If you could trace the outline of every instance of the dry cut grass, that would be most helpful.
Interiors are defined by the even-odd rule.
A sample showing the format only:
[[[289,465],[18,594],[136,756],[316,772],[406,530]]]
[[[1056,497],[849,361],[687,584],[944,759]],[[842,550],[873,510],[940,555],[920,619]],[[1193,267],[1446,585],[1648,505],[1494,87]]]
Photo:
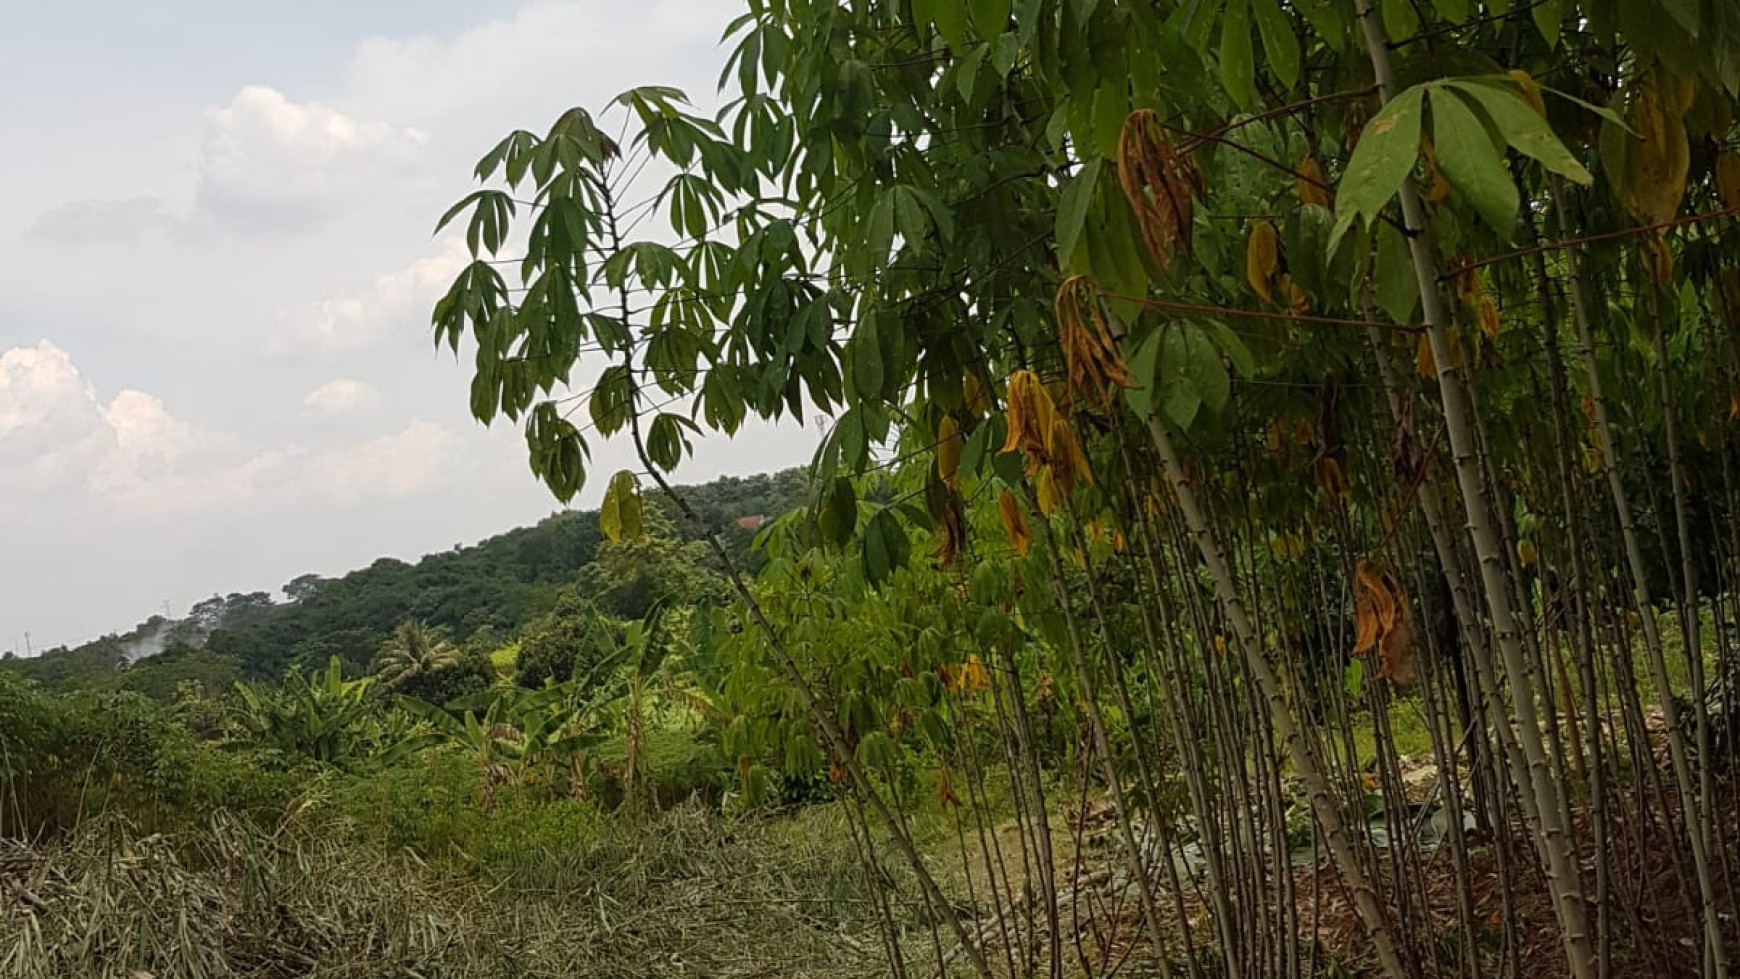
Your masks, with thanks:
[[[0,975],[22,979],[205,979],[303,977],[563,977],[782,976],[833,979],[880,974],[883,957],[855,855],[844,832],[795,824],[728,823],[695,809],[679,809],[637,829],[606,830],[559,852],[526,853],[520,867],[505,877],[464,874],[289,822],[272,832],[219,816],[207,832],[180,838],[135,835],[122,821],[96,818],[63,842],[39,849],[6,843],[0,853]]]

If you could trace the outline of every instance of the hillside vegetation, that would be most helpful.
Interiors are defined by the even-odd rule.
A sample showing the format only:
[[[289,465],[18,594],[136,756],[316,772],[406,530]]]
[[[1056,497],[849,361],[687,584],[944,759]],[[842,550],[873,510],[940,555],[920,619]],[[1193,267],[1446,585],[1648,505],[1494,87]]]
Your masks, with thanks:
[[[287,669],[323,665],[333,655],[355,670],[365,669],[397,625],[412,618],[456,640],[496,649],[509,643],[531,623],[556,608],[565,589],[595,592],[606,613],[638,616],[647,598],[633,596],[581,574],[597,555],[601,540],[597,511],[562,511],[536,524],[409,563],[389,557],[336,578],[302,574],[285,584],[278,593],[232,593],[196,603],[185,618],[152,617],[131,630],[75,647],[50,649],[33,659],[0,659],[0,667],[30,678],[51,689],[118,686],[164,695],[188,678],[217,691],[234,679],[281,679]],[[754,532],[738,525],[739,517],[780,515],[800,504],[806,479],[799,469],[774,474],[726,478],[686,489],[703,521],[672,528],[673,540],[694,544],[705,534],[718,534],[735,562],[753,569],[761,559],[750,547]],[[716,558],[695,556],[696,570],[717,569]]]

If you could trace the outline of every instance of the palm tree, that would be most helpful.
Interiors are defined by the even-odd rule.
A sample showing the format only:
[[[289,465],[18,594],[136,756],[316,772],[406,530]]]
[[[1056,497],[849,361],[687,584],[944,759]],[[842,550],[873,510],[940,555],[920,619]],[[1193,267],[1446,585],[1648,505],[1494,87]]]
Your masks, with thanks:
[[[406,620],[397,627],[391,637],[384,642],[376,654],[374,672],[382,684],[392,690],[398,690],[417,677],[454,666],[460,658],[460,650],[449,641],[443,631],[431,628],[418,620]]]

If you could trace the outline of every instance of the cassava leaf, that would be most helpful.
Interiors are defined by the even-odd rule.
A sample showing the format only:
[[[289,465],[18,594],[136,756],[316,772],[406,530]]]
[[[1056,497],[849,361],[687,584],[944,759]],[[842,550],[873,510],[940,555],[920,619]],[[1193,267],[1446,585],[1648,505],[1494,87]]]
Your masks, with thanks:
[[[1228,0],[1222,25],[1219,70],[1222,86],[1238,107],[1246,111],[1252,111],[1256,105],[1255,70],[1250,18],[1250,5],[1253,0]]]
[[[1589,185],[1594,178],[1556,136],[1546,122],[1528,104],[1514,85],[1506,86],[1473,82],[1448,82],[1443,86],[1475,102],[1493,123],[1508,145],[1524,155],[1536,160],[1552,171],[1580,184]],[[1434,110],[1436,114],[1439,97],[1434,97]]]
[[[1300,75],[1300,54],[1298,41],[1289,18],[1278,0],[1253,0],[1253,11],[1269,66],[1286,89],[1290,90],[1297,85]]]
[[[1336,197],[1336,224],[1331,234],[1328,251],[1334,253],[1342,237],[1355,220],[1363,217],[1368,223],[1378,215],[1412,170],[1419,152],[1423,89],[1417,86],[1396,95],[1366,126],[1340,182]]]
[[[616,542],[639,539],[643,534],[642,508],[637,477],[632,471],[625,470],[617,473],[610,482],[599,512],[600,531],[611,541]]]
[[[1418,282],[1407,242],[1402,234],[1390,225],[1382,224],[1377,227],[1373,277],[1374,294],[1378,304],[1395,324],[1410,324],[1419,302]]]
[[[1518,191],[1498,149],[1471,105],[1453,90],[1438,88],[1433,93],[1433,143],[1437,150],[1437,161],[1440,171],[1455,191],[1472,206],[1485,222],[1507,240],[1513,231],[1519,202]]]
[[[1085,165],[1073,176],[1060,195],[1055,227],[1055,233],[1058,263],[1060,267],[1068,268],[1085,226],[1095,186],[1102,168],[1102,161],[1096,158]]]

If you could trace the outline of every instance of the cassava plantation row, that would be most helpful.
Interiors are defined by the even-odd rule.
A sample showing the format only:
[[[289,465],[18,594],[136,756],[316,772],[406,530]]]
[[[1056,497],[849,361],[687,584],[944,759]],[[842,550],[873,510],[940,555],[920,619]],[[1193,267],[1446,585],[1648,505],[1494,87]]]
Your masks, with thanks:
[[[634,88],[599,118],[575,108],[542,133],[515,130],[478,163],[480,187],[442,219],[464,226],[474,259],[434,312],[437,342],[476,347],[473,412],[524,424],[533,470],[563,499],[583,486],[589,438],[632,437],[641,470],[614,475],[605,506],[631,538],[643,480],[663,492],[696,438],[735,433],[747,418],[829,418],[809,504],[764,533],[769,565],[753,582],[734,572],[740,701],[723,743],[743,772],[826,770],[857,816],[865,861],[896,860],[919,885],[932,935],[918,944],[883,916],[891,974],[1295,976],[1346,970],[1391,976],[1726,974],[1736,945],[1735,674],[1740,233],[1740,7],[1720,0],[1441,1],[752,0],[730,30],[724,110],[705,116],[670,88]],[[949,881],[905,814],[926,791],[958,822]],[[1103,797],[1112,858],[1084,866],[1082,834]],[[623,199],[643,167],[661,176],[650,200]]]

